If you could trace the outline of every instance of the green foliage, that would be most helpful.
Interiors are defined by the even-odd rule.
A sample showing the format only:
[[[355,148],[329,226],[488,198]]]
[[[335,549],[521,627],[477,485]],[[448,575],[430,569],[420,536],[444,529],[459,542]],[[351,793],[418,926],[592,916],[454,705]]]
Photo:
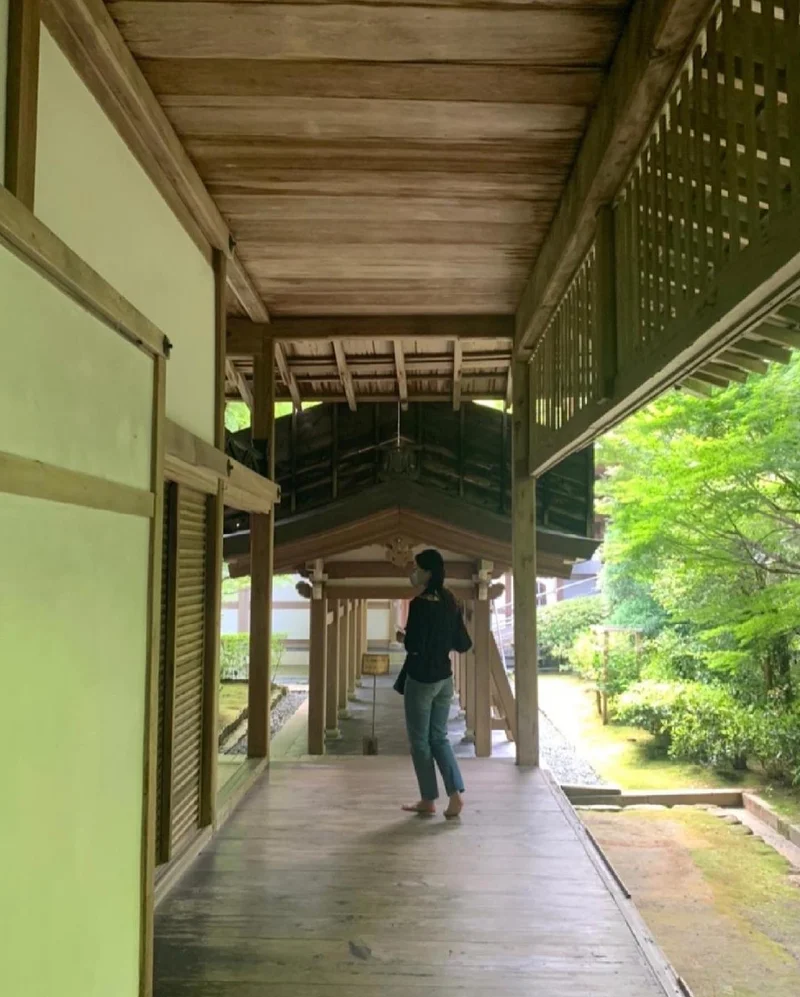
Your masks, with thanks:
[[[249,655],[250,635],[246,633],[221,635],[220,656],[220,677],[221,681],[242,680],[247,680],[249,675]],[[285,649],[286,634],[273,634],[271,640],[271,646],[273,669],[273,677],[280,666]]]
[[[736,772],[745,769],[749,758],[756,760],[768,778],[792,785],[800,785],[800,705],[787,709],[779,702],[767,707],[742,705],[725,686],[693,682],[681,683],[643,681],[631,687],[615,701],[614,722],[643,728],[655,736],[657,745],[674,759],[705,765],[722,772]]]
[[[537,637],[542,654],[562,662],[566,661],[574,643],[583,634],[589,632],[591,626],[603,621],[605,614],[605,606],[601,596],[587,596],[564,601],[542,608],[539,613],[537,624]]]
[[[659,745],[666,749],[669,745],[672,718],[678,700],[685,690],[682,685],[666,682],[643,681],[627,689],[616,701],[614,709],[614,718],[618,723],[628,726],[639,727],[654,735]]]
[[[597,689],[611,696],[618,695],[639,679],[641,664],[634,645],[632,635],[628,633],[611,632],[608,636],[608,650],[605,652],[603,634],[589,631],[580,635],[568,653],[567,660],[574,671],[583,678],[593,683]]]
[[[246,403],[242,402],[227,402],[225,408],[225,428],[230,432],[237,432],[247,428],[251,425],[251,415],[250,410]]]
[[[597,460],[609,470],[599,489],[609,524],[605,543],[606,585],[614,619],[645,624],[651,634],[660,631],[654,622],[653,605],[684,633],[693,636],[694,674],[715,676],[736,691],[743,702],[764,701],[777,690],[786,703],[792,701],[800,613],[800,381],[800,358],[786,366],[773,366],[767,374],[704,400],[674,393],[647,407],[603,440]]]

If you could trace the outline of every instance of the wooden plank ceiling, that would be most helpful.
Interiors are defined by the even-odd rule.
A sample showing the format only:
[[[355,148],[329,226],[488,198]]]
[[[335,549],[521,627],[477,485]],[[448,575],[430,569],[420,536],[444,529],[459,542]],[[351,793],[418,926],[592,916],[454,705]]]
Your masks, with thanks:
[[[431,0],[279,3],[118,0],[107,6],[232,231],[240,258],[272,316],[513,314],[558,202],[630,6],[628,0]],[[407,340],[288,343],[280,346],[280,397],[338,399],[428,397],[505,397],[508,387],[511,341]],[[241,394],[240,378],[249,376],[249,362],[235,359],[229,366],[230,388]]]

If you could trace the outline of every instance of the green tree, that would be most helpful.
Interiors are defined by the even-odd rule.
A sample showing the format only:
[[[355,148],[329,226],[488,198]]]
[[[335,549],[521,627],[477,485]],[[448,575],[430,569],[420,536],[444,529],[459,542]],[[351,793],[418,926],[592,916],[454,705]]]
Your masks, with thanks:
[[[744,692],[792,697],[792,662],[800,619],[800,363],[797,359],[785,367],[773,366],[765,376],[731,388],[710,399],[696,399],[676,392],[643,410],[602,440],[598,461],[610,470],[600,489],[610,524],[604,551],[609,572],[649,593],[674,624],[684,624],[701,637],[709,668],[738,679]]]

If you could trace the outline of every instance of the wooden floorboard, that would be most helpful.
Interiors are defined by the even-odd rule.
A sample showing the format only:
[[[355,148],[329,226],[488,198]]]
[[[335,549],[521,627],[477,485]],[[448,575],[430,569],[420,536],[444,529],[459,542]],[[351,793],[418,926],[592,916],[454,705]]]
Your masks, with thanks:
[[[158,909],[156,923],[156,997],[361,997],[485,997],[493,992],[511,997],[651,997],[663,993],[617,903],[541,771],[522,772],[507,760],[463,760],[468,806],[459,823],[417,818],[400,813],[397,803],[414,795],[413,773],[407,757],[327,758],[317,762],[275,763],[178,886]]]

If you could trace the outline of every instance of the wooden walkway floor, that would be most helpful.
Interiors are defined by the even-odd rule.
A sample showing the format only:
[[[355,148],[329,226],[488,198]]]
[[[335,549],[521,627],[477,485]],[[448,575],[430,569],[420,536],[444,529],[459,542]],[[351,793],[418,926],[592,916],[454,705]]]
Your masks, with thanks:
[[[575,824],[575,817],[540,771],[521,772],[506,760],[464,760],[468,808],[458,823],[402,815],[397,803],[414,797],[414,782],[408,757],[353,757],[274,765],[190,871],[158,908],[156,923],[156,997],[561,997],[652,997],[678,991],[662,987],[624,913],[627,906]]]

